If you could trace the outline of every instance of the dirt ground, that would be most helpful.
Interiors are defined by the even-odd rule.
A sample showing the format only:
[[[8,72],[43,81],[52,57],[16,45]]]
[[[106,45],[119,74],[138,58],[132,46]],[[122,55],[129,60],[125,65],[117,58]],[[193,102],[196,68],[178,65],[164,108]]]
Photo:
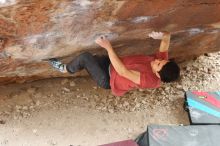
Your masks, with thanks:
[[[122,97],[118,97],[112,96],[110,91],[102,89],[96,87],[95,83],[88,77],[84,78],[61,78],[42,80],[30,83],[22,84],[13,84],[5,86],[0,86],[0,145],[3,146],[93,146],[128,139],[133,139],[146,130],[148,124],[189,124],[187,113],[183,110],[184,96],[184,91],[191,90],[204,90],[209,91],[220,90],[220,52],[203,55],[196,59],[185,62],[181,64],[182,71],[180,80],[171,84],[163,84],[161,88],[156,89],[140,90],[132,91]]]

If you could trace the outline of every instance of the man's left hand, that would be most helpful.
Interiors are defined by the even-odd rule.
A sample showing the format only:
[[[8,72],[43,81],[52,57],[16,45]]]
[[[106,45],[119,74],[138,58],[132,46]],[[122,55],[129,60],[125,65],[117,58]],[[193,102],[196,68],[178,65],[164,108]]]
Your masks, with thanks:
[[[102,36],[98,38],[95,40],[96,43],[107,50],[112,49],[112,46],[110,42],[109,43],[109,39],[108,41],[105,36]]]

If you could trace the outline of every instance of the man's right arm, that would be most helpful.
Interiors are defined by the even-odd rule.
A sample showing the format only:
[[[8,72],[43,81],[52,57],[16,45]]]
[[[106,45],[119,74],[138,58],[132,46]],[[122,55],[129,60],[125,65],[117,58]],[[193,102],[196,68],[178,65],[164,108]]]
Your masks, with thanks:
[[[168,50],[170,43],[170,38],[171,36],[169,32],[153,32],[155,31],[151,32],[148,36],[154,39],[155,39],[161,40],[159,51],[160,52],[168,52]]]
[[[159,50],[159,52],[168,52],[169,47],[170,43],[170,38],[171,36],[169,32],[164,32],[162,38]]]

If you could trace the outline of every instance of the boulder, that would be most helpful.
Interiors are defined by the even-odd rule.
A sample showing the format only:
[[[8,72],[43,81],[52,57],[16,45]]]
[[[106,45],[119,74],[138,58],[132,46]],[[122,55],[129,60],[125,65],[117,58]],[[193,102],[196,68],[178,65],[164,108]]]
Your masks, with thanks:
[[[150,54],[156,51],[159,46],[160,41],[146,37],[152,31],[170,31],[172,35],[169,53],[171,58],[175,58],[181,60],[185,60],[190,57],[220,50],[220,0],[202,0],[198,1],[184,0],[135,0],[131,1],[123,0],[27,0],[2,0],[0,3],[0,83],[23,82],[46,78],[66,76],[71,76],[68,74],[62,74],[52,69],[48,64],[48,58],[59,57],[62,61],[67,62],[83,51],[88,51],[98,54],[105,54],[105,50],[97,46],[94,41],[98,36],[103,35],[110,39],[116,51],[119,55],[139,54]],[[86,73],[78,73],[81,75]]]

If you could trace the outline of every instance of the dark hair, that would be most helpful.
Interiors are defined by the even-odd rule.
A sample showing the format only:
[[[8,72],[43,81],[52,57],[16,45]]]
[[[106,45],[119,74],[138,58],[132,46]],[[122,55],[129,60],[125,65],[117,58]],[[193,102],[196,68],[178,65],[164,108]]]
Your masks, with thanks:
[[[175,63],[177,62],[175,62],[171,60],[172,61],[167,62],[158,73],[159,73],[161,80],[161,81],[166,82],[170,82],[174,81],[178,79],[180,75],[180,69],[178,65]]]

